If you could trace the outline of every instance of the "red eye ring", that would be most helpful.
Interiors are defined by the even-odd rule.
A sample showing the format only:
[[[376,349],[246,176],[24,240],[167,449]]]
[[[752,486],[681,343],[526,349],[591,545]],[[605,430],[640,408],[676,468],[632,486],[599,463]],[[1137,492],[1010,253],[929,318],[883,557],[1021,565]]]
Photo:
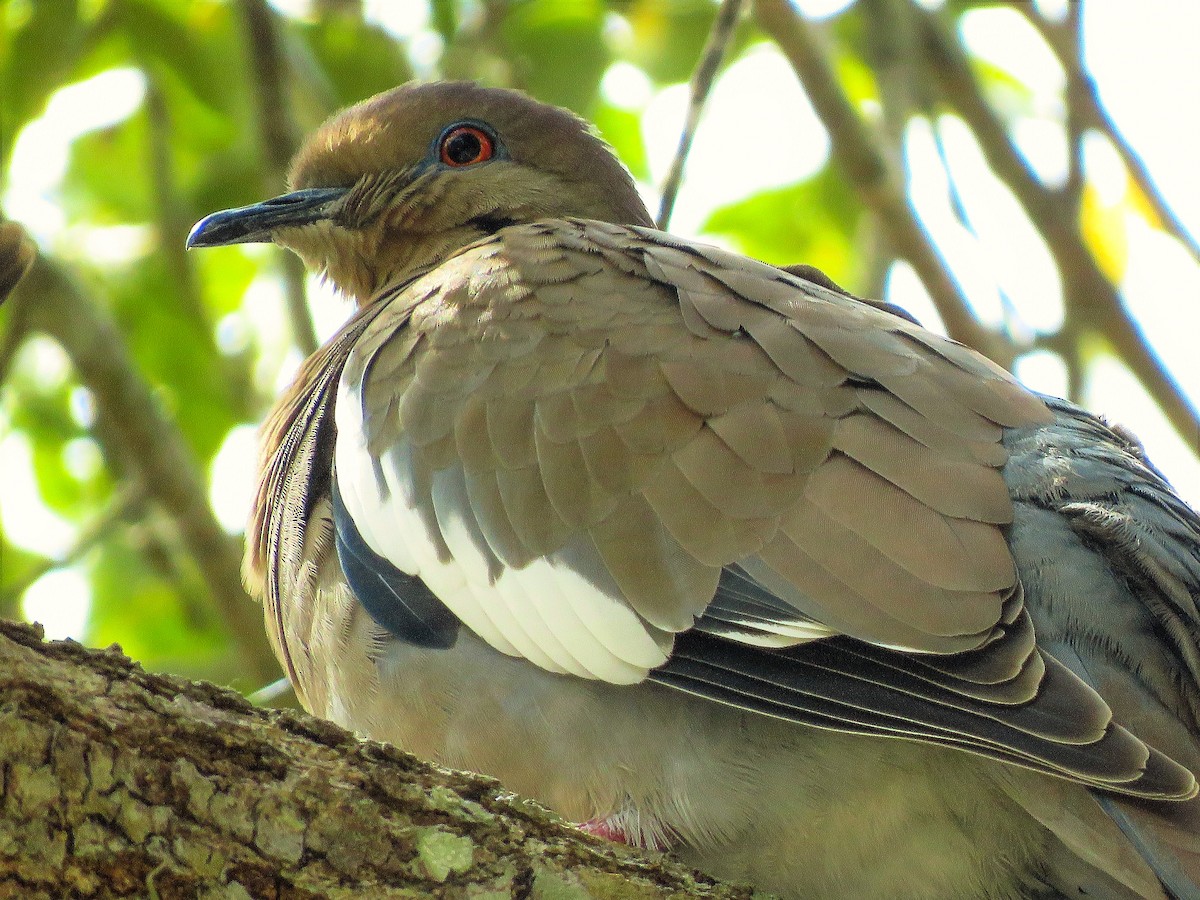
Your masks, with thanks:
[[[440,159],[443,164],[454,167],[464,167],[485,162],[492,158],[494,151],[494,145],[491,136],[478,127],[466,125],[453,128],[442,137],[439,148]]]

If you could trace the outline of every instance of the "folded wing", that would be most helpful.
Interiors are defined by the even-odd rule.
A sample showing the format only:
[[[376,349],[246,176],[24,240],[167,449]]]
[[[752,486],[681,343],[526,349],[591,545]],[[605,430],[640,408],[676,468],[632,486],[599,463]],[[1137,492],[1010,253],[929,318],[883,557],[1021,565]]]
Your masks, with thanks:
[[[362,564],[352,582],[414,598],[396,602],[420,615],[375,618],[409,641],[432,622],[463,624],[501,651],[558,673],[624,684],[650,680],[746,709],[838,730],[895,736],[951,746],[1139,797],[1184,797],[1196,792],[1192,774],[1118,726],[1100,695],[1038,644],[1006,534],[1014,510],[1003,478],[1005,429],[1035,427],[1051,419],[1044,404],[979,355],[889,313],[784,271],[654,232],[587,221],[558,221],[505,229],[400,290],[361,332],[340,376],[336,406],[335,481],[339,546]]]

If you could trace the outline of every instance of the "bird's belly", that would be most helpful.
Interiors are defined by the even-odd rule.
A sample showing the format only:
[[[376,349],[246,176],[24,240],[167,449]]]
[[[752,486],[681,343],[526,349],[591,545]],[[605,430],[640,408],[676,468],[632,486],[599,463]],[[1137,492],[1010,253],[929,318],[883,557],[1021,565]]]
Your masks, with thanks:
[[[622,827],[643,844],[667,843],[688,863],[722,877],[750,880],[761,888],[796,897],[1029,897],[1029,883],[1046,833],[1003,794],[998,781],[1014,770],[958,752],[906,742],[840,734],[767,719],[654,685],[623,687],[554,674],[496,652],[464,629],[452,650],[430,650],[397,641],[386,642],[371,660],[361,653],[327,669],[326,708],[313,710],[365,735],[390,742],[445,765],[493,775],[518,793],[535,798],[575,822],[618,815]],[[345,641],[347,648],[371,646],[365,635]],[[350,630],[372,628],[365,615],[360,615]]]

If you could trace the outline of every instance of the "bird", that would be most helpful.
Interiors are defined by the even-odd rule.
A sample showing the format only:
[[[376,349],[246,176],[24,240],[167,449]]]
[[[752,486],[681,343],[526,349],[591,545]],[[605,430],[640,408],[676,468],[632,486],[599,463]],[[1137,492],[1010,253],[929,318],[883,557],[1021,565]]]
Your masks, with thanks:
[[[335,114],[300,147],[283,196],[204,217],[190,232],[189,248],[269,241],[294,251],[354,304],[346,324],[306,361],[263,425],[245,568],[276,652],[307,711],[446,765],[488,774],[591,831],[787,897],[1022,898],[1026,897],[1197,898],[1200,875],[1200,518],[1170,487],[1133,436],[1066,401],[1033,393],[980,353],[926,330],[896,306],[852,296],[811,266],[778,267],[656,229],[627,170],[586,120],[517,91],[462,82],[409,82]]]

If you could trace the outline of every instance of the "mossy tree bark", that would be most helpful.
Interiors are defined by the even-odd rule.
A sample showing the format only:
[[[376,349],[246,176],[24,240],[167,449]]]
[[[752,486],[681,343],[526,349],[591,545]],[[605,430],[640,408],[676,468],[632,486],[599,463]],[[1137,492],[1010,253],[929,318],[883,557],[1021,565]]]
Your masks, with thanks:
[[[387,745],[361,740],[329,723],[291,712],[255,708],[235,693],[206,684],[146,673],[115,649],[94,652],[71,642],[45,643],[31,626],[0,622],[0,898],[65,897],[247,898],[353,897],[746,898],[751,890],[716,884],[664,860],[649,861],[626,849],[582,834],[533,804],[514,797],[493,780],[436,768]]]

